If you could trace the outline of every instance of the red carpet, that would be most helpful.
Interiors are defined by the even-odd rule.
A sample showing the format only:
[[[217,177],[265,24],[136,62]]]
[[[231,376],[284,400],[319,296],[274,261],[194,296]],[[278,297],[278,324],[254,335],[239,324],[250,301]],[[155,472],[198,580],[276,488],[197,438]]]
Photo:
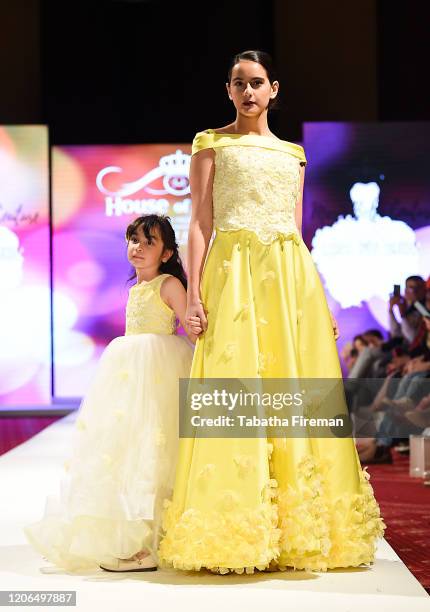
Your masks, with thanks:
[[[54,417],[30,417],[0,418],[0,455],[3,454],[32,437],[45,428],[60,418],[56,416]]]
[[[387,526],[385,538],[393,548],[408,568],[426,590],[430,591],[430,487],[423,485],[423,479],[409,477],[409,456],[404,456],[392,450],[393,464],[375,465],[369,465],[368,470],[371,476],[371,482],[384,519]]]

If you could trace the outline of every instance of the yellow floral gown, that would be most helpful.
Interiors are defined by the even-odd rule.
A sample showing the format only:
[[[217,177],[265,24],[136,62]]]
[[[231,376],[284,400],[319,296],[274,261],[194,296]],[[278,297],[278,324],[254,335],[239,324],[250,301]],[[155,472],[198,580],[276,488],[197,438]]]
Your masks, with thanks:
[[[59,496],[48,497],[45,514],[40,521],[25,528],[26,535],[35,548],[53,564],[71,571],[95,567],[101,562],[110,563],[116,558],[127,558],[146,547],[156,556],[159,543],[163,499],[172,494],[178,444],[178,379],[189,375],[194,347],[183,337],[176,335],[176,316],[160,296],[160,287],[169,274],[162,274],[148,282],[136,284],[130,288],[126,311],[126,334],[114,339],[103,352],[92,384],[82,403],[75,428],[70,460],[66,464]]]
[[[173,499],[165,502],[164,535],[160,545],[159,558],[164,565],[184,570],[207,568],[216,572],[252,573],[256,569],[291,567],[317,571],[373,563],[377,538],[382,536],[385,528],[366,470],[361,468],[353,438],[184,438],[180,440],[179,455]],[[295,205],[299,195],[300,165],[306,163],[303,148],[295,144],[265,136],[216,133],[211,129],[195,134],[191,154],[210,147],[215,150],[215,172],[213,186],[213,216],[216,233],[205,263],[201,285],[202,300],[208,313],[208,329],[197,341],[191,372],[192,378],[339,378],[341,371],[329,311],[321,282],[310,254],[295,224]]]

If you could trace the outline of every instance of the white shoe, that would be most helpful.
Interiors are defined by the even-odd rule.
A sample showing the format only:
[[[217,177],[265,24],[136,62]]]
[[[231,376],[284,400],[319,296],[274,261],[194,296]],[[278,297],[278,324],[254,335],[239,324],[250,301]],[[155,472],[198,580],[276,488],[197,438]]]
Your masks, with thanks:
[[[118,559],[114,562],[110,564],[104,564],[100,566],[103,570],[113,572],[132,572],[157,571],[157,565],[151,555],[148,555],[140,559],[132,560],[128,560]]]

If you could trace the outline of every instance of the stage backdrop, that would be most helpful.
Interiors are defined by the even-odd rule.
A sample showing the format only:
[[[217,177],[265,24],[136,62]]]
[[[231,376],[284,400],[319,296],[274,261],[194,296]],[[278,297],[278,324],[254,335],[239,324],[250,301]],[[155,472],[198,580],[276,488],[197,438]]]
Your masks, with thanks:
[[[388,329],[387,302],[394,284],[404,285],[405,278],[414,273],[427,278],[430,272],[430,228],[428,220],[430,205],[430,179],[428,171],[430,125],[417,123],[356,124],[352,123],[306,123],[304,127],[304,145],[309,163],[306,169],[304,212],[304,236],[319,270],[330,306],[340,323],[342,336],[338,343],[339,350],[356,334],[370,328]],[[53,150],[54,364],[55,397],[81,397],[87,388],[102,350],[113,337],[124,333],[124,314],[130,271],[126,258],[125,227],[139,214],[155,211],[170,214],[181,246],[181,254],[185,262],[185,245],[191,205],[188,180],[190,144],[165,145],[60,147]]]
[[[331,308],[340,323],[342,336],[338,343],[339,349],[356,334],[373,327],[385,332],[388,328],[388,300],[394,284],[400,284],[403,292],[406,277],[416,273],[426,278],[430,275],[430,123],[304,123],[304,142],[307,158],[304,204],[304,236],[319,270]]]
[[[48,132],[46,126],[0,126],[0,407],[4,408],[31,405],[49,405],[51,400],[51,332],[50,277],[49,192],[48,157]]]
[[[110,340],[124,333],[125,319],[125,306],[130,285],[127,281],[132,272],[126,256],[125,230],[128,224],[141,214],[156,212],[170,215],[185,265],[186,243],[191,205],[188,179],[190,158],[190,144],[115,146],[79,146],[57,147],[53,148],[53,247],[54,323],[54,393],[56,398],[81,397],[87,389],[101,352]]]

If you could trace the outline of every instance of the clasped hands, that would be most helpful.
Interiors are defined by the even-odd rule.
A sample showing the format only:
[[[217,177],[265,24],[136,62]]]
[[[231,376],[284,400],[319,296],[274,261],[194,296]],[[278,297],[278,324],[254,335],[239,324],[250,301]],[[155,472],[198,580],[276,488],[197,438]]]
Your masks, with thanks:
[[[187,303],[185,318],[185,323],[187,326],[190,333],[199,336],[207,329],[207,319],[206,315],[207,313],[204,308],[203,303],[200,299],[196,299],[198,300],[193,300]]]

